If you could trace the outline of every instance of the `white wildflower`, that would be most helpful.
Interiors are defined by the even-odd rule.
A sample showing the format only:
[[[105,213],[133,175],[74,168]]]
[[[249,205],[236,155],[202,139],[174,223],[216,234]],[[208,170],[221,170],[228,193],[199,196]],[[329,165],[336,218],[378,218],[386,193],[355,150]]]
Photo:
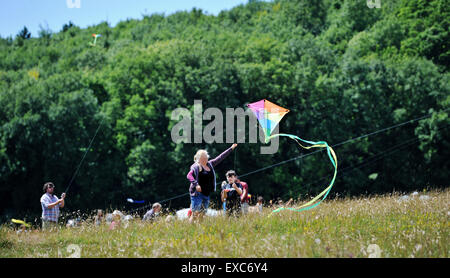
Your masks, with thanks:
[[[421,250],[422,249],[422,245],[421,244],[417,244],[415,247],[415,251],[417,252]]]

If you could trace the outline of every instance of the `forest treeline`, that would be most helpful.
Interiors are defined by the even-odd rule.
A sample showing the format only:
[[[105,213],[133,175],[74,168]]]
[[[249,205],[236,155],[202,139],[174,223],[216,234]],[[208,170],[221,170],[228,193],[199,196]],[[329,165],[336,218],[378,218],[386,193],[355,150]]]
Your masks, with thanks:
[[[168,15],[152,14],[120,22],[113,28],[107,21],[84,29],[69,21],[60,31],[41,28],[38,34],[30,34],[26,27],[14,37],[0,38],[0,215],[40,214],[39,200],[44,182],[53,181],[59,194],[66,188],[100,122],[101,127],[67,195],[66,207],[71,211],[125,206],[127,198],[153,202],[187,192],[189,186],[186,176],[197,148],[206,148],[213,157],[226,149],[231,144],[175,144],[171,139],[171,129],[176,123],[171,117],[172,110],[181,107],[193,109],[194,100],[202,100],[203,108],[244,108],[246,104],[265,98],[291,110],[280,123],[280,132],[294,134],[309,140],[323,140],[332,145],[388,127],[425,116],[419,120],[335,147],[339,163],[338,178],[329,196],[371,194],[448,186],[450,168],[449,113],[450,100],[449,57],[449,6],[446,0],[399,0],[381,1],[381,8],[369,8],[365,0],[276,0],[271,2],[252,1],[212,16],[197,8]],[[252,194],[270,198],[306,198],[323,190],[333,170],[324,151],[274,167],[245,177]],[[260,155],[260,144],[240,144],[236,150],[217,170],[219,183],[229,168],[243,174],[307,153],[291,141],[280,137],[279,151],[272,155]],[[171,206],[185,207],[189,206],[189,196],[171,202]],[[95,46],[91,45],[94,33],[101,34]]]

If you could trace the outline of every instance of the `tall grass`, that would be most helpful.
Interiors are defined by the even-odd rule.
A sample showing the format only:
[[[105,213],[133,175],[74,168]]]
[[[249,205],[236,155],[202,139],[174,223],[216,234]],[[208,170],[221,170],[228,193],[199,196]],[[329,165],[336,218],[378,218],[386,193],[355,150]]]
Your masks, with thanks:
[[[449,257],[449,189],[425,193],[431,198],[425,200],[415,196],[406,201],[399,201],[399,194],[363,198],[327,200],[315,209],[299,213],[288,211],[270,215],[271,209],[265,208],[262,214],[253,214],[237,218],[220,217],[214,218],[206,218],[199,223],[177,220],[167,222],[163,219],[148,224],[137,219],[116,230],[109,230],[108,225],[96,226],[87,223],[75,228],[62,228],[53,232],[34,230],[24,233],[18,233],[9,226],[2,226],[0,232],[0,257],[67,257],[70,253],[68,247],[75,243],[79,248],[81,257],[273,257],[366,257],[372,256],[391,257]]]

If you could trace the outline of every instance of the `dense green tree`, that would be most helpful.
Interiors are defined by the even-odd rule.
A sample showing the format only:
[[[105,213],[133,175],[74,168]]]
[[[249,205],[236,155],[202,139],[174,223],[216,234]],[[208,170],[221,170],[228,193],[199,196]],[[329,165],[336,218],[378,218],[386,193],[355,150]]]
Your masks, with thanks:
[[[336,0],[277,0],[273,1],[250,1],[214,16],[196,8],[167,16],[162,14],[143,15],[143,19],[129,19],[111,27],[107,21],[82,29],[69,21],[59,33],[43,28],[36,39],[25,28],[14,38],[0,39],[0,214],[4,217],[38,216],[40,209],[38,201],[43,183],[52,180],[60,193],[67,187],[98,128],[98,132],[68,192],[67,210],[123,207],[127,197],[153,202],[187,192],[186,174],[197,149],[206,148],[213,157],[229,147],[228,143],[175,144],[171,138],[171,129],[177,122],[170,119],[172,111],[182,106],[193,112],[194,100],[202,100],[203,108],[244,108],[247,103],[266,98],[292,110],[280,123],[280,132],[296,134],[305,139],[324,140],[332,145],[391,126],[402,124],[398,127],[335,147],[339,163],[338,178],[331,194],[358,195],[448,186],[450,84],[448,70],[448,2],[443,0],[406,0],[382,1],[380,10],[367,8],[366,1]],[[269,198],[309,197],[323,190],[333,170],[324,151],[243,177],[249,183],[251,193]],[[261,144],[242,144],[216,169],[219,183],[230,168],[242,174],[309,153],[302,150],[292,141],[280,138],[279,151],[271,155],[259,155]],[[171,207],[189,206],[188,197],[172,201]],[[95,46],[90,45],[93,33],[102,34]]]
[[[26,39],[30,39],[31,38],[31,34],[28,30],[26,26],[24,26],[24,27],[17,35],[18,38]]]

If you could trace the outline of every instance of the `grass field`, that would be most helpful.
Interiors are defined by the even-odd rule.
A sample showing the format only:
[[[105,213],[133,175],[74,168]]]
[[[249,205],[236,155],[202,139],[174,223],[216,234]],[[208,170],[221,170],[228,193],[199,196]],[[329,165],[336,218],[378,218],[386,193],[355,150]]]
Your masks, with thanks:
[[[74,254],[83,257],[271,257],[437,257],[449,257],[449,221],[450,216],[449,199],[449,189],[442,191],[423,192],[405,201],[399,201],[399,194],[363,198],[327,200],[315,209],[298,213],[286,211],[269,216],[271,210],[267,207],[262,214],[254,214],[239,218],[218,217],[214,218],[206,218],[200,223],[192,223],[182,220],[166,221],[162,219],[153,223],[145,223],[139,220],[133,221],[126,227],[110,231],[107,225],[97,226],[87,223],[75,228],[62,228],[52,233],[35,230],[19,234],[9,226],[2,226],[0,236],[0,257],[67,257]],[[421,195],[428,195],[429,199],[420,199]]]

